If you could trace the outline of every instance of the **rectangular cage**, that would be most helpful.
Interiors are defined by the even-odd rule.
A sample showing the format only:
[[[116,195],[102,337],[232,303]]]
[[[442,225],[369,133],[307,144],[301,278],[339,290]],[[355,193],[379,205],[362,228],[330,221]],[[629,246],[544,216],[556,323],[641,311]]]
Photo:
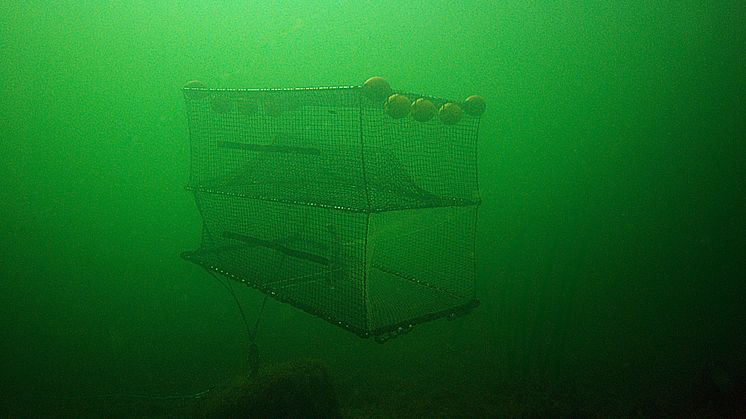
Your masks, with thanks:
[[[464,313],[479,305],[475,295],[475,231],[479,201],[476,154],[479,117],[465,114],[456,121],[442,122],[437,116],[421,123],[411,117],[394,118],[385,112],[382,100],[372,100],[361,86],[293,89],[209,89],[202,87],[184,87],[191,144],[191,167],[188,189],[192,191],[203,221],[201,244],[196,250],[181,254],[187,260],[255,288],[267,294],[364,337],[373,336],[382,341],[427,320]],[[410,98],[425,98],[437,108],[449,101],[440,98],[397,92]]]

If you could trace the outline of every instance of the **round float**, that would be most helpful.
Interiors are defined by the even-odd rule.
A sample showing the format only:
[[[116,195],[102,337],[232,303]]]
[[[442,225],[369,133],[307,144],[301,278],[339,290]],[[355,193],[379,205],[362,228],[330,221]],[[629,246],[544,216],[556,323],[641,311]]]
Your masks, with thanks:
[[[365,81],[362,88],[363,94],[372,101],[380,103],[390,96],[392,91],[389,82],[382,78],[383,77],[374,76]]]
[[[190,99],[202,99],[208,96],[207,86],[204,82],[197,80],[193,80],[188,82],[184,85],[185,95]]]
[[[468,115],[477,117],[482,115],[486,108],[486,104],[484,98],[476,95],[472,95],[465,99],[463,105],[463,109]]]
[[[384,111],[391,117],[395,119],[399,119],[405,117],[409,114],[410,110],[410,103],[409,99],[405,96],[400,94],[394,94],[389,96],[384,105]]]
[[[439,111],[439,117],[442,122],[447,125],[451,125],[456,124],[460,120],[462,115],[462,111],[460,107],[455,103],[449,102],[442,105]]]
[[[411,114],[414,119],[419,122],[426,122],[432,119],[436,112],[436,107],[429,99],[420,98],[411,104]]]

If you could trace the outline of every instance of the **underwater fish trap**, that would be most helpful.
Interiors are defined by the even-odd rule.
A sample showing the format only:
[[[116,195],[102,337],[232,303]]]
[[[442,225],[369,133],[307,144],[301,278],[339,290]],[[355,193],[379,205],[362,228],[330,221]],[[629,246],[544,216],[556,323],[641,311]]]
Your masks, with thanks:
[[[457,101],[391,90],[383,78],[371,78],[361,86],[284,89],[209,89],[201,82],[189,82],[184,89],[191,145],[191,168],[187,189],[192,191],[203,222],[200,248],[181,254],[184,259],[240,282],[363,337],[374,336],[380,342],[409,330],[417,323],[466,313],[479,304],[475,296],[475,229],[480,201],[477,178],[477,143],[479,120],[485,104],[479,96]]]

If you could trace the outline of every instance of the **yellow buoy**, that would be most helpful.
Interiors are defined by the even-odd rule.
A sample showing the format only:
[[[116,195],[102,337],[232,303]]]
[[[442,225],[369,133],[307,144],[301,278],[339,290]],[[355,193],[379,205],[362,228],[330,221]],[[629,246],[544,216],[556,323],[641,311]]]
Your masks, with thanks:
[[[486,108],[486,104],[484,98],[480,96],[474,95],[467,97],[463,104],[464,111],[468,114],[475,117],[480,116],[483,114]]]
[[[408,115],[410,111],[410,103],[409,99],[405,96],[400,94],[394,94],[389,96],[384,105],[384,109],[387,114],[391,117],[395,119],[399,119],[404,117]]]
[[[439,111],[439,117],[441,121],[445,124],[450,125],[455,124],[461,119],[462,113],[461,108],[457,104],[449,102],[442,105]]]
[[[379,103],[385,100],[391,94],[392,90],[389,84],[386,80],[381,77],[372,77],[365,81],[363,85],[363,92],[366,97],[375,102]]]
[[[192,80],[185,84],[184,88],[189,90],[185,90],[185,95],[190,99],[202,99],[208,96],[207,86],[205,83],[198,80]]]
[[[411,104],[411,114],[413,118],[419,122],[427,122],[433,118],[436,112],[436,108],[434,104],[429,100],[422,98],[420,98]]]
[[[231,98],[225,93],[219,93],[212,95],[210,100],[211,108],[214,112],[222,114],[228,113],[233,109],[233,104]]]

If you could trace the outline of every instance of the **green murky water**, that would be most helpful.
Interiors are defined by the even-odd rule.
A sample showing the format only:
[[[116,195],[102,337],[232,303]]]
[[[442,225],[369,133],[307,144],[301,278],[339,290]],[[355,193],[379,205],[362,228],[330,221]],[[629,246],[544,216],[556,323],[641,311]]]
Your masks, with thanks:
[[[739,1],[610,3],[494,1],[445,2],[283,1],[271,2],[11,2],[0,5],[1,96],[0,107],[0,358],[3,408],[10,415],[96,416],[166,414],[174,410],[137,411],[142,396],[193,394],[247,372],[247,337],[231,295],[206,274],[177,256],[198,243],[201,221],[185,185],[189,168],[188,134],[181,86],[195,78],[215,87],[286,87],[360,84],[372,74],[385,77],[397,88],[457,99],[478,93],[488,99],[478,141],[482,203],[479,216],[477,293],[482,305],[468,316],[418,326],[412,333],[380,346],[287,306],[269,300],[257,339],[264,365],[310,358],[324,362],[334,380],[343,417],[644,416],[692,411],[706,416],[736,412],[746,385],[744,288],[746,156],[744,142],[746,9]],[[257,291],[235,287],[251,323],[263,299]]]

